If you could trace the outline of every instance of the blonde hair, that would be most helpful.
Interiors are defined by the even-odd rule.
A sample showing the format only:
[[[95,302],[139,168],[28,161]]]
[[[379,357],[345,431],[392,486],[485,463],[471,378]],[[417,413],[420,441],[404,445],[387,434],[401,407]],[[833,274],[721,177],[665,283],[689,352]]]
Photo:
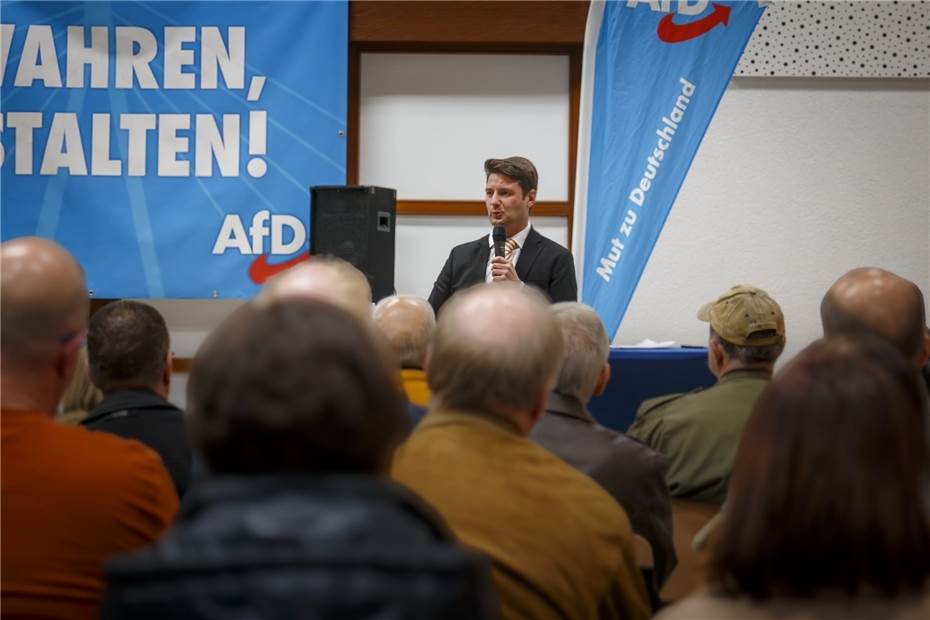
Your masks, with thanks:
[[[79,352],[72,377],[62,396],[60,406],[61,412],[58,417],[59,422],[71,425],[78,425],[103,399],[103,394],[91,381],[89,377],[87,352],[86,348],[82,348]]]

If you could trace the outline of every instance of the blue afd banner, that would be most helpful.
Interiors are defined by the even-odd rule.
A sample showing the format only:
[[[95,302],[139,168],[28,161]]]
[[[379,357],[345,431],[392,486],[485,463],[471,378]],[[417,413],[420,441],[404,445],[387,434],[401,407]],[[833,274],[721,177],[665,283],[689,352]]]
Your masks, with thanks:
[[[94,297],[185,298],[251,298],[269,275],[308,257],[309,186],[345,184],[348,19],[346,2],[3,2],[0,19],[0,126],[2,130],[0,228],[3,240],[30,234],[54,239],[69,249],[83,265]]]
[[[659,1],[631,2],[593,2],[589,12],[585,43],[575,222],[573,239],[583,301],[596,309],[612,338],[615,334],[696,152],[744,48],[763,10],[756,2]]]

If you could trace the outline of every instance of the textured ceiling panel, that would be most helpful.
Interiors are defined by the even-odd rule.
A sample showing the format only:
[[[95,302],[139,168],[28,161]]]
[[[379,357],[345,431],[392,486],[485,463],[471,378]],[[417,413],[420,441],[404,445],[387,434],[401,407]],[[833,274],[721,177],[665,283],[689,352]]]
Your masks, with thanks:
[[[788,2],[776,1],[770,3],[755,30],[735,72],[736,76],[889,77],[930,78],[930,2],[902,1]]]

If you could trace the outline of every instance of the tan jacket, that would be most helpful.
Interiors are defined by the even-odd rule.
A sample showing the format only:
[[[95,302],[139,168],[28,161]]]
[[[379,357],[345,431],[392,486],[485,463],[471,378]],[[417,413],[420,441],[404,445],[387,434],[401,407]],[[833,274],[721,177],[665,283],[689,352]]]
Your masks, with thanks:
[[[758,396],[771,379],[771,373],[764,370],[734,370],[723,376],[712,388],[687,394],[674,394],[644,401],[641,405],[627,435],[643,442],[668,458],[666,480],[672,496],[704,502],[722,504],[725,498],[730,475],[744,424]]]
[[[493,563],[493,578],[501,600],[503,618],[526,620],[620,618],[631,620],[644,619],[650,615],[645,589],[633,552],[631,527],[623,510],[598,484],[524,437],[505,421],[472,413],[431,411],[395,457],[393,476],[433,505],[444,517],[462,542],[491,556]]]
[[[657,616],[656,620],[868,620],[927,620],[930,616],[930,596],[897,598],[861,597],[850,600],[822,600],[776,599],[762,603],[755,603],[745,599],[733,599],[705,594],[690,597],[681,602],[666,609]]]

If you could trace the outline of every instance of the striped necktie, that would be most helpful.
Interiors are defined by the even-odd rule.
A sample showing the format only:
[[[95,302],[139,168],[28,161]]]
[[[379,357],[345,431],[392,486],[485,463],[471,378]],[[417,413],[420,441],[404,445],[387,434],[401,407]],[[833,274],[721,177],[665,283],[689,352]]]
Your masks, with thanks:
[[[510,259],[514,251],[516,251],[519,247],[518,242],[513,238],[508,238],[505,242],[505,258]]]

